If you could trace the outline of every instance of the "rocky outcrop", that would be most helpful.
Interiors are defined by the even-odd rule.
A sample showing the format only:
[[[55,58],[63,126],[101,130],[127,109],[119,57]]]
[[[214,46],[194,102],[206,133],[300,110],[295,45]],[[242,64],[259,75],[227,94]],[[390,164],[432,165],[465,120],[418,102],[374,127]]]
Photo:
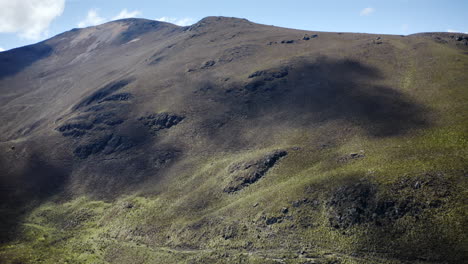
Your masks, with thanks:
[[[417,218],[426,210],[433,208],[437,208],[442,206],[447,197],[451,195],[449,184],[442,174],[427,174],[421,179],[405,179],[400,182],[393,184],[388,188],[393,191],[391,195],[384,195],[375,184],[364,181],[344,185],[336,189],[326,204],[329,209],[329,222],[332,227],[339,229],[345,229],[358,224],[372,223],[378,226],[391,224],[397,220],[407,215]]]
[[[104,136],[93,139],[88,143],[78,146],[74,151],[75,156],[79,158],[84,159],[91,155],[101,153],[107,155],[117,152],[123,151],[128,149],[134,146],[134,143],[128,137],[117,135],[109,134]]]
[[[118,125],[124,122],[124,119],[120,118],[113,112],[100,112],[102,113],[83,114],[71,119],[64,124],[58,127],[56,130],[62,133],[63,136],[68,137],[80,137],[93,131],[98,131],[107,130],[111,127]]]
[[[76,143],[73,153],[78,159],[85,159],[92,155],[101,153],[107,155],[117,152],[126,150],[134,146],[134,142],[127,137],[122,135],[117,135],[113,129],[122,124],[126,119],[124,111],[122,111],[122,105],[127,106],[124,102],[133,98],[132,94],[127,92],[119,93],[114,93],[123,88],[133,81],[133,79],[126,79],[110,83],[79,102],[73,109],[72,116],[56,129],[65,137],[77,138]]]
[[[182,121],[185,117],[184,116],[168,113],[153,113],[155,114],[150,114],[146,116],[140,117],[138,120],[140,121],[154,133],[156,133],[161,130],[171,128],[171,127],[176,125]]]
[[[84,99],[74,107],[75,110],[79,109],[83,107],[91,105],[91,104],[106,101],[106,98],[115,92],[123,88],[133,81],[133,79],[125,79],[119,81],[113,82],[107,85],[93,93]]]
[[[216,64],[216,62],[212,60],[205,62],[203,66],[202,65],[201,69],[206,69],[212,67]]]
[[[276,151],[256,160],[241,163],[237,163],[230,166],[228,170],[232,179],[230,183],[224,188],[224,192],[231,193],[238,191],[256,182],[261,178],[283,157],[287,155],[287,152],[283,150],[278,150]]]

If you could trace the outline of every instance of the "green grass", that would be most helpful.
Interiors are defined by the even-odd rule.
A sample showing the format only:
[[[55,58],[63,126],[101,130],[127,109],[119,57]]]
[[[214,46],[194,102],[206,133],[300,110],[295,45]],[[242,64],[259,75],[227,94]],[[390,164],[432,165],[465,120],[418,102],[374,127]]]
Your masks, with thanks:
[[[286,251],[280,258],[290,259],[285,263],[301,263],[294,252],[309,246],[320,260],[328,259],[327,251],[338,253],[335,257],[346,263],[400,263],[392,258],[396,253],[402,256],[410,255],[405,248],[425,256],[427,248],[440,247],[442,241],[453,247],[459,247],[466,239],[465,225],[467,208],[462,201],[466,194],[466,183],[458,171],[466,162],[467,140],[463,125],[428,129],[406,137],[375,139],[358,136],[349,139],[345,144],[323,149],[313,147],[294,150],[257,183],[232,195],[221,193],[226,182],[226,167],[233,163],[256,158],[282,146],[234,154],[225,154],[219,159],[212,159],[200,164],[196,172],[187,176],[182,184],[173,186],[170,192],[157,195],[133,195],[106,202],[80,197],[64,203],[49,202],[43,204],[26,216],[21,227],[21,236],[18,240],[2,246],[0,256],[9,263],[20,261],[24,263],[149,263],[171,259],[172,263],[182,263],[192,261],[219,263],[222,253],[231,252],[225,263],[236,260],[245,259],[250,263],[267,263],[273,259],[274,252]],[[371,225],[355,226],[343,232],[329,226],[326,201],[333,189],[348,181],[370,180],[382,188],[382,195],[396,196],[385,191],[387,186],[397,183],[406,177],[417,178],[433,172],[442,172],[451,180],[462,184],[454,189],[460,191],[447,199],[449,206],[424,211],[420,221],[409,215],[397,220],[390,229],[380,229]],[[281,216],[280,210],[287,206],[295,219],[268,226],[264,224],[266,218]],[[320,204],[315,209],[293,208],[291,202],[305,197],[318,200]],[[372,258],[349,256],[353,252],[379,252],[388,258],[379,262]],[[364,158],[342,163],[337,158],[362,149]],[[417,195],[420,201],[431,200],[430,194],[424,195],[409,191],[398,195],[397,199]],[[228,240],[221,236],[231,227],[235,229],[234,236]],[[312,226],[305,228],[300,226],[300,219],[306,219]],[[266,250],[271,252],[262,257],[255,254]],[[432,254],[430,258],[445,257]],[[399,229],[402,235],[395,236]]]

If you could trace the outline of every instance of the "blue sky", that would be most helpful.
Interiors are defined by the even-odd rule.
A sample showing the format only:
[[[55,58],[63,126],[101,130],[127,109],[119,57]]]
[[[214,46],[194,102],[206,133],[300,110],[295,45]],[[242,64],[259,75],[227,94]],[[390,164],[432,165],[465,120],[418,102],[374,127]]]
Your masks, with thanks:
[[[119,0],[0,0],[0,51],[35,43],[76,27],[83,27],[103,23],[117,18],[136,17],[165,21],[181,25],[189,25],[207,16],[229,16],[245,18],[258,23],[285,27],[320,31],[377,33],[386,34],[410,34],[420,32],[445,32],[449,31],[460,32],[468,32],[468,0],[355,0],[242,0],[197,0],[193,1],[181,0],[141,0],[137,1]]]

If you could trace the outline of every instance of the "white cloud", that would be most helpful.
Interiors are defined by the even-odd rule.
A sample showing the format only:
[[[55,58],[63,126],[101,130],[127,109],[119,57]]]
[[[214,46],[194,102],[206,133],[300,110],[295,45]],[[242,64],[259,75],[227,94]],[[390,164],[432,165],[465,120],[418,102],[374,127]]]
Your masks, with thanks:
[[[110,20],[108,19],[100,16],[97,9],[90,9],[87,14],[87,17],[83,20],[78,23],[77,26],[81,28],[101,24],[106,22]],[[141,15],[141,12],[137,10],[133,11],[128,11],[125,7],[124,9],[120,11],[120,13],[110,19],[111,20],[115,20],[134,17]]]
[[[154,20],[165,22],[166,22],[174,24],[181,26],[186,26],[191,25],[195,22],[193,18],[185,17],[187,18],[183,18],[165,17],[161,17]]]
[[[367,16],[375,12],[377,10],[371,7],[367,7],[367,8],[362,9],[360,13],[360,16]]]
[[[117,16],[116,16],[111,19],[111,20],[115,20],[127,18],[132,18],[141,15],[141,12],[137,10],[129,12],[125,7]]]
[[[0,48],[0,52],[6,51],[5,50],[5,49],[1,47]]]
[[[65,6],[65,0],[0,0],[0,33],[19,33],[19,36],[27,39],[36,40],[46,36],[50,24],[54,19],[62,14]]]
[[[97,9],[90,9],[87,14],[87,17],[83,20],[78,23],[77,26],[81,28],[91,26],[97,25],[105,22],[107,20],[102,17],[99,16],[98,11]]]
[[[451,29],[447,29],[447,32],[452,33],[461,33],[468,34],[468,32],[463,32],[459,30]]]

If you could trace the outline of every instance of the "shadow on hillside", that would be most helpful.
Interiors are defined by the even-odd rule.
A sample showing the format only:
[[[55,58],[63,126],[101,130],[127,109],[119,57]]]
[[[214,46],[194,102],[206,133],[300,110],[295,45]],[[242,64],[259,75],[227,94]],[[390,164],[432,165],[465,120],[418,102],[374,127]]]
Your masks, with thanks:
[[[217,96],[219,101],[226,106],[229,113],[241,113],[246,117],[246,121],[252,121],[267,120],[272,117],[280,123],[287,123],[293,126],[313,127],[317,123],[336,120],[353,125],[358,126],[370,136],[379,137],[398,136],[406,133],[411,130],[425,127],[430,125],[427,118],[431,112],[426,107],[418,103],[412,98],[391,87],[376,85],[383,77],[379,70],[352,60],[334,60],[322,57],[311,63],[294,64],[286,68],[287,74],[280,74],[285,68],[281,70],[264,70],[271,73],[249,78],[247,83],[228,90],[226,95]]]
[[[17,163],[21,163],[24,168],[19,170],[12,169],[5,158],[0,157],[0,213],[0,243],[13,240],[18,234],[17,231],[23,218],[25,213],[29,212],[44,200],[60,192],[68,178],[70,170],[67,166],[59,167],[48,162],[38,154],[32,154],[23,162],[17,160]]]
[[[14,75],[20,72],[25,68],[31,65],[35,62],[50,55],[53,51],[52,47],[42,42],[32,45],[25,46],[0,53],[0,79],[10,76]]]

